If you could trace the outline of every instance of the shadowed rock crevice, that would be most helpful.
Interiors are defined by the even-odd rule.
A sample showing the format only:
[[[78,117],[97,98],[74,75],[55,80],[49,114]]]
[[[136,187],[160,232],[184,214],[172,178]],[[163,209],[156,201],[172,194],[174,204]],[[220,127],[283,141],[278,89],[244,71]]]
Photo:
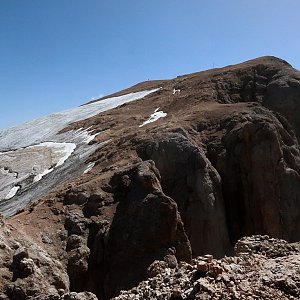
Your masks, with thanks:
[[[183,220],[185,229],[191,243],[193,255],[199,255],[211,253],[219,257],[230,253],[231,249],[227,229],[225,214],[225,210],[221,188],[221,178],[204,154],[203,150],[194,144],[180,133],[169,133],[153,140],[143,142],[138,151],[139,155],[144,159],[150,159],[154,161],[156,166],[159,170],[162,178],[161,182],[164,192],[176,201]]]
[[[295,211],[299,204],[300,179],[299,172],[300,163],[299,156],[299,147],[293,131],[286,130],[282,124],[287,125],[285,120],[280,117],[281,122],[270,112],[262,108],[257,108],[251,113],[234,115],[233,117],[223,119],[220,123],[220,128],[223,132],[221,138],[208,143],[208,151],[210,159],[222,178],[222,188],[231,240],[234,242],[242,236],[256,234],[266,234],[276,237],[284,238],[290,241],[300,240],[300,233],[298,225],[299,215]]]

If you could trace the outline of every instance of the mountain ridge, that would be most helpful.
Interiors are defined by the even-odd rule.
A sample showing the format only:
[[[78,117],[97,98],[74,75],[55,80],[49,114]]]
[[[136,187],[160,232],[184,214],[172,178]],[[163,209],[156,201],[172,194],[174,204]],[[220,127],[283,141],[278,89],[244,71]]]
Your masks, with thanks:
[[[210,253],[217,259],[234,253],[234,244],[241,245],[244,236],[261,235],[256,238],[247,240],[247,247],[259,247],[273,238],[296,242],[300,240],[300,149],[299,145],[300,131],[300,73],[283,60],[272,57],[263,57],[232,66],[180,76],[170,80],[144,82],[109,96],[130,98],[140,91],[142,97],[116,106],[112,109],[99,111],[89,117],[68,122],[56,133],[54,142],[74,142],[84,152],[75,152],[62,164],[46,175],[36,184],[37,192],[28,185],[26,207],[16,207],[15,196],[5,202],[10,204],[15,215],[4,220],[0,230],[3,247],[1,271],[4,279],[0,285],[0,294],[11,299],[68,299],[73,296],[79,299],[111,299],[125,289],[130,289],[149,277],[168,273],[173,281],[169,268],[177,272],[183,265],[182,273],[192,276],[187,270],[196,270],[198,264],[204,278],[215,280],[228,266],[214,262],[216,270],[210,273],[202,263],[193,264],[198,257]],[[185,289],[163,293],[163,286],[152,286],[152,293],[161,293],[158,299],[199,299],[215,299],[225,287],[216,288],[205,294],[208,282],[187,296]],[[294,275],[292,284],[281,278],[281,285],[270,279],[271,288],[265,299],[297,299],[299,279]],[[298,265],[297,250],[293,245],[279,241],[278,245],[284,243],[285,251],[280,262],[286,268],[286,260]],[[261,260],[263,267],[273,263],[260,252],[246,270],[253,272],[255,263]],[[144,299],[145,282],[143,286],[137,299]],[[101,100],[86,105],[99,105],[109,97]],[[234,297],[236,291],[230,290],[227,298]],[[250,296],[241,291],[241,298]],[[250,280],[246,273],[242,280]],[[259,292],[264,288],[258,283]],[[250,250],[249,261],[253,258]],[[240,268],[239,262],[234,268]],[[129,299],[135,299],[130,293]]]

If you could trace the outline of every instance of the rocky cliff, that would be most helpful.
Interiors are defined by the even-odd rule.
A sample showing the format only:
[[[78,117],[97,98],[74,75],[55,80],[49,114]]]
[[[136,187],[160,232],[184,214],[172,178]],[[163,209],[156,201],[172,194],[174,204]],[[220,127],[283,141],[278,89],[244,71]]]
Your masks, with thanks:
[[[0,133],[1,202],[0,211],[6,217],[1,221],[0,236],[0,299],[111,299],[124,290],[137,286],[129,292],[122,292],[118,299],[254,299],[298,299],[300,292],[297,270],[299,266],[299,247],[294,242],[300,241],[300,150],[299,145],[300,73],[285,61],[272,57],[263,57],[237,65],[181,76],[171,80],[148,81],[76,109],[27,123]],[[45,129],[55,120],[57,126],[50,131]],[[275,278],[272,274],[280,268],[282,272]],[[292,244],[271,238],[284,239]],[[15,139],[21,135],[23,140]]]

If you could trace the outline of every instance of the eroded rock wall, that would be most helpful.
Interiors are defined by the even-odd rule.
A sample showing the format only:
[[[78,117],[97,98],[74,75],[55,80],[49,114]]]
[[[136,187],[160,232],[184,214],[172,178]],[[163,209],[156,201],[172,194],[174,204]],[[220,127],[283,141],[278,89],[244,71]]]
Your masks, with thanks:
[[[189,241],[185,233],[179,212],[175,201],[165,195],[162,191],[159,180],[159,174],[152,161],[146,161],[114,175],[110,183],[115,199],[118,203],[114,217],[106,231],[99,229],[90,240],[92,251],[90,259],[91,268],[103,278],[103,282],[99,282],[100,286],[104,286],[103,294],[106,300],[123,288],[127,288],[138,283],[141,279],[147,277],[147,268],[156,259],[162,259],[168,255],[173,255],[175,260],[190,262],[191,258],[191,249]],[[89,280],[94,281],[94,273]]]
[[[208,151],[210,158],[222,178],[223,195],[225,202],[228,225],[232,242],[243,236],[261,233],[294,241],[299,240],[299,216],[297,210],[300,204],[300,175],[299,146],[294,134],[287,126],[286,122],[282,117],[277,118],[269,111],[257,106],[252,113],[242,113],[220,120],[220,128],[223,132],[221,139],[209,142]]]
[[[171,134],[171,133],[150,141],[143,142],[139,149],[140,156],[144,159],[150,159],[154,161],[161,174],[163,191],[177,202],[179,210],[184,222],[184,226],[192,246],[193,251],[193,255],[199,255],[207,253],[212,253],[217,256],[222,256],[226,253],[230,253],[230,249],[229,238],[227,230],[225,208],[222,194],[221,179],[218,173],[204,154],[203,150],[186,137],[179,133]]]

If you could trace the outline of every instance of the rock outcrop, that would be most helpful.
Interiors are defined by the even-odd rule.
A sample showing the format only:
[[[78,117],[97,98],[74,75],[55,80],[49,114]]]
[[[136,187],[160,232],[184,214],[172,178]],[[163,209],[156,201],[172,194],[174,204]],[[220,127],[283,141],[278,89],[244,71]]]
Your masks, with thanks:
[[[226,223],[226,219],[224,203],[222,194],[221,179],[218,173],[206,157],[204,151],[198,146],[183,135],[179,133],[165,134],[160,137],[152,139],[152,141],[143,141],[140,150],[140,156],[144,159],[152,159],[160,172],[162,178],[161,182],[164,192],[176,201],[185,225],[185,229],[191,243],[194,255],[200,255],[210,252],[217,256],[221,256],[230,251],[229,240]]]
[[[243,236],[261,233],[294,241],[298,241],[300,237],[299,224],[299,216],[296,210],[299,205],[300,185],[300,173],[299,146],[293,132],[283,117],[275,116],[267,110],[260,107],[255,107],[251,112],[240,112],[229,117],[225,116],[221,119],[218,131],[222,134],[219,139],[211,139],[207,146],[209,158],[222,178],[222,188],[226,209],[228,226],[232,242]]]
[[[166,266],[161,268],[159,273],[154,277],[142,282],[136,287],[128,291],[122,291],[120,295],[113,300],[146,299],[156,299],[160,300],[171,299],[244,299],[287,299],[285,300],[299,299],[300,295],[299,256],[299,250],[297,247],[280,240],[271,239],[266,236],[254,236],[249,238],[244,238],[236,244],[236,256],[228,257],[218,260],[209,255],[201,256],[194,259],[191,264],[184,263],[180,263],[178,268],[172,269]]]
[[[89,237],[90,245],[92,251],[90,259],[91,271],[90,281],[95,282],[94,277],[103,278],[97,285],[97,294],[103,294],[105,298],[109,298],[122,288],[131,286],[138,283],[141,279],[147,277],[147,269],[154,260],[163,258],[172,252],[176,260],[189,262],[191,258],[191,249],[189,241],[185,233],[176,203],[162,192],[159,180],[159,174],[152,161],[146,161],[113,176],[110,183],[117,206],[114,217],[109,227],[104,230],[102,226]]]
[[[0,284],[0,299],[11,299],[15,300],[30,299],[36,299],[41,296],[51,294],[55,299],[69,290],[69,279],[63,263],[40,247],[25,237],[16,233],[16,228],[3,224],[0,229],[0,245],[1,243],[0,260],[1,279]]]

